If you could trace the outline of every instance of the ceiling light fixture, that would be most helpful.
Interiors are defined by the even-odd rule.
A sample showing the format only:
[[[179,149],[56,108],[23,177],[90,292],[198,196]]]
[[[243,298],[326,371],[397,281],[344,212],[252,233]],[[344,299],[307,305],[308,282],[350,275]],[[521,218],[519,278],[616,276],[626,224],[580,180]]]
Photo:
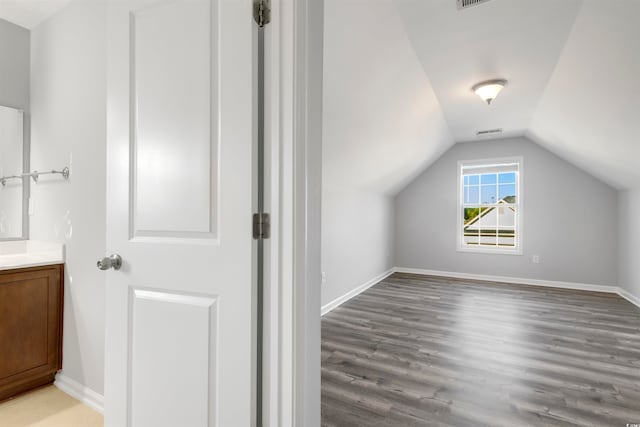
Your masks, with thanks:
[[[478,83],[472,87],[472,91],[474,92],[489,105],[497,96],[507,84],[507,80],[503,79],[495,79]]]

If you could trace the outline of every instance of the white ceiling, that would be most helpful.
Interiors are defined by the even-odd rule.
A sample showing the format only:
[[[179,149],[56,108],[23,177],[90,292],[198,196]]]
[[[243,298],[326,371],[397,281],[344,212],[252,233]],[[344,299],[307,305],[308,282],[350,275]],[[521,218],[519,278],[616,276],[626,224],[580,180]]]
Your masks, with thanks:
[[[522,135],[528,127],[537,105],[559,58],[581,4],[581,0],[493,0],[482,5],[459,11],[454,0],[396,0],[397,6],[415,50],[433,87],[456,141],[476,140],[476,131],[503,127],[506,136]],[[470,89],[479,81],[505,77],[510,83],[489,107]]]
[[[526,135],[546,148],[617,188],[640,188],[640,169],[637,165],[640,154],[640,0],[495,0],[458,12],[455,0],[394,0],[412,45],[432,86],[455,142],[477,141],[476,131],[503,127],[505,136]],[[489,107],[470,90],[475,83],[492,78],[506,78],[510,83]]]
[[[28,29],[32,29],[42,22],[46,20],[68,4],[72,0],[0,0],[0,18]]]
[[[458,12],[455,0],[394,0],[395,8],[389,6],[390,0],[335,0],[333,15],[344,32],[336,37],[333,51],[325,51],[326,60],[335,62],[338,71],[331,81],[344,96],[335,98],[334,117],[340,121],[347,117],[344,130],[357,123],[358,135],[336,132],[336,159],[347,171],[359,162],[372,173],[359,173],[359,180],[387,192],[395,192],[434,160],[453,141],[473,141],[477,130],[504,128],[504,136],[526,135],[548,149],[617,188],[640,188],[640,58],[640,0],[495,0]],[[64,8],[71,0],[0,0],[0,17],[30,30]],[[489,107],[469,90],[473,84],[489,78],[507,78],[510,84]],[[416,75],[411,54],[422,67],[424,76]],[[345,14],[340,5],[353,9],[353,14]]]
[[[638,164],[640,157],[640,1],[603,0],[597,1],[591,0],[584,3],[562,55],[545,91],[526,135],[538,143],[617,188],[640,188],[640,168]]]
[[[323,188],[334,191],[352,189],[368,190],[385,194],[394,194],[403,188],[454,143],[431,85],[408,39],[401,20],[391,0],[367,0],[366,19],[363,19],[362,1],[325,0],[325,15],[323,96]]]

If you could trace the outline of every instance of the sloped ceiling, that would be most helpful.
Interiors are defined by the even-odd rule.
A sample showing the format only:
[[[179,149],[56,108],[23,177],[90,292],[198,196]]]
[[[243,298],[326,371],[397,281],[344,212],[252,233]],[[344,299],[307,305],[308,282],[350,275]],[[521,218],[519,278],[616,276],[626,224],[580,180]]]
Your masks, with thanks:
[[[338,187],[347,181],[356,186],[394,195],[455,142],[474,141],[478,130],[504,128],[504,137],[525,135],[546,148],[617,188],[640,188],[640,168],[636,165],[640,156],[640,0],[495,0],[458,12],[455,0],[325,0],[325,80],[324,137],[325,185]],[[31,29],[68,4],[70,0],[0,0],[0,18]],[[508,78],[509,84],[491,106],[484,105],[469,88],[478,81],[498,77]]]
[[[392,194],[400,190],[452,145],[453,140],[433,89],[409,41],[401,20],[391,0],[325,0],[323,131],[323,186],[326,191],[361,190]]]
[[[460,11],[456,8],[456,0],[397,0],[396,4],[412,43],[439,100],[456,142],[475,140],[477,130],[504,128],[504,137],[523,134],[527,128],[535,109],[559,58],[581,4],[581,0],[496,0]],[[490,106],[483,103],[470,88],[478,82],[496,78],[507,78],[509,85]]]
[[[455,0],[325,0],[325,117],[324,138],[325,185],[336,186],[350,183],[394,194],[426,168],[454,142],[474,143],[477,131],[496,128],[504,129],[503,137],[526,136],[563,158],[618,189],[640,187],[640,92],[640,0],[494,0],[460,11]],[[476,83],[491,78],[506,78],[510,83],[490,106],[483,103],[470,89]]]
[[[32,29],[39,24],[55,14],[58,11],[66,6],[72,0],[0,0],[0,18],[28,29]]]
[[[640,169],[636,164],[640,154],[640,0],[494,0],[460,11],[455,0],[394,0],[414,49],[432,86],[456,142],[475,142],[477,130],[504,128],[503,137],[525,135],[551,151],[616,188],[640,188]],[[485,105],[470,89],[473,84],[490,78],[506,78],[510,83],[490,107]]]
[[[640,157],[640,1],[629,0],[597,1],[590,0],[584,2],[567,43],[544,93],[527,133],[531,139],[617,188],[640,188],[640,168],[638,164]]]

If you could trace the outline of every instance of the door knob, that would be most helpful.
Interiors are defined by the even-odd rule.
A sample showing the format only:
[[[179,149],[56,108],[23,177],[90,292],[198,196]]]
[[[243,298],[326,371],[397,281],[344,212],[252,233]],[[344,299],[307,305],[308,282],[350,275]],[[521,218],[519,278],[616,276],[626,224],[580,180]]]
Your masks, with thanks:
[[[111,268],[115,270],[119,270],[122,265],[122,258],[117,254],[113,254],[108,257],[105,257],[97,261],[97,267],[101,270],[107,270]]]

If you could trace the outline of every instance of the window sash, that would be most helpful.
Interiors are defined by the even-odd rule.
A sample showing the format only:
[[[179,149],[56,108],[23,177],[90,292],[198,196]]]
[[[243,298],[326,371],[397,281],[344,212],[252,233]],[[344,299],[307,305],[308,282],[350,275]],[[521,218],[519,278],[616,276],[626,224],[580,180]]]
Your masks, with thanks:
[[[459,175],[459,246],[461,250],[495,251],[499,253],[522,254],[522,249],[521,186],[522,157],[505,159],[482,160],[467,162],[460,161],[458,171]],[[474,228],[473,223],[482,212],[492,209],[512,209],[514,217],[503,217],[504,212],[496,211],[495,217],[481,218],[477,220],[478,224]],[[481,212],[468,213],[464,211],[469,208],[476,209]],[[515,196],[515,200],[511,202],[505,201],[510,196]],[[482,175],[495,175],[483,180]],[[470,216],[476,214],[472,218],[465,220],[465,215]],[[508,218],[507,224],[501,223],[501,215],[504,223]]]
[[[513,162],[499,163],[497,162],[492,164],[487,164],[483,163],[474,165],[475,164],[464,164],[461,169],[462,175],[478,175],[485,174],[498,173],[519,172],[519,162]]]
[[[498,170],[490,173],[479,174],[474,172],[470,174],[461,173],[462,193],[462,203],[466,205],[472,204],[491,205],[499,202],[510,196],[515,196],[517,204],[519,197],[517,193],[519,192],[519,171],[502,171]],[[482,200],[490,197],[493,203]],[[501,176],[506,174],[510,175],[509,179]],[[489,175],[488,183],[485,181]]]

